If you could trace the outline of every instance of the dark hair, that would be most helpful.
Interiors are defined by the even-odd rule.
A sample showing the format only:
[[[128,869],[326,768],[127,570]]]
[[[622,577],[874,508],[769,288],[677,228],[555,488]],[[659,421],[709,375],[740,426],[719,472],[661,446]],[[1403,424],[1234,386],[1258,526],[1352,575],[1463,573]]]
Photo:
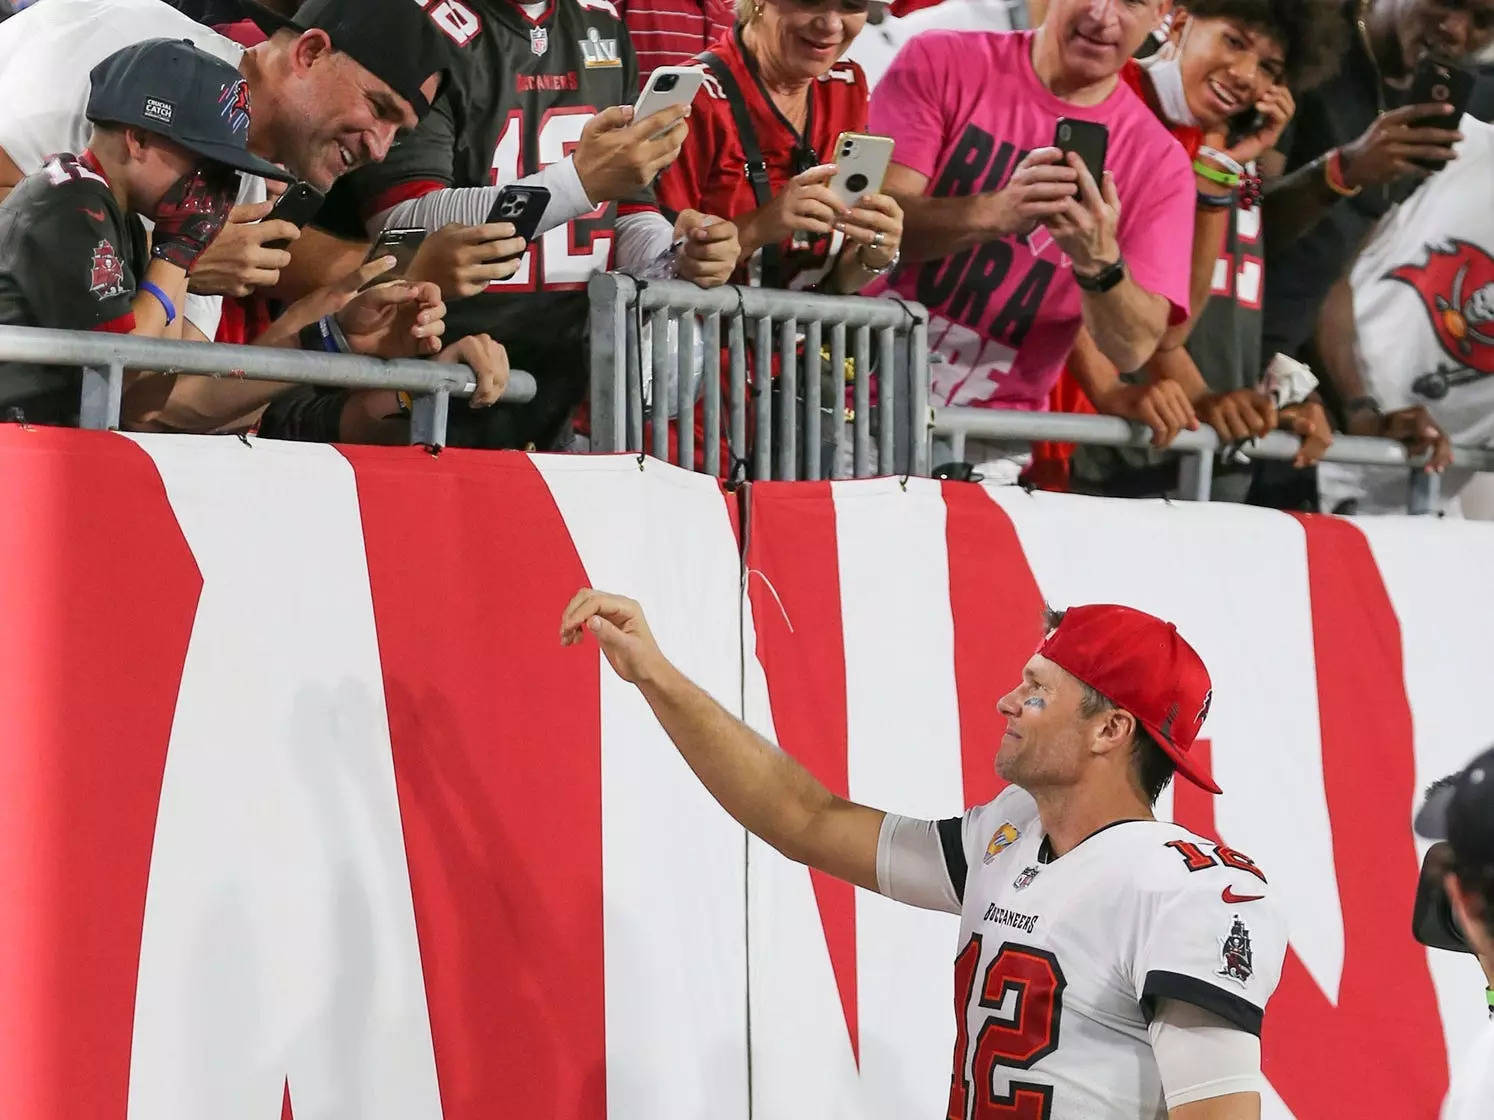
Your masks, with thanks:
[[[1348,24],[1344,18],[1341,0],[1185,0],[1179,5],[1194,19],[1232,19],[1277,41],[1285,54],[1285,83],[1294,92],[1310,90],[1336,74],[1348,45]]]
[[[1154,805],[1161,793],[1172,779],[1176,768],[1174,762],[1161,748],[1150,733],[1136,720],[1133,727],[1133,770],[1138,785],[1150,805]],[[1118,709],[1122,707],[1097,689],[1080,680],[1081,694],[1079,711],[1082,718],[1091,718],[1109,709]],[[1045,608],[1045,633],[1052,633],[1063,621],[1066,611]]]

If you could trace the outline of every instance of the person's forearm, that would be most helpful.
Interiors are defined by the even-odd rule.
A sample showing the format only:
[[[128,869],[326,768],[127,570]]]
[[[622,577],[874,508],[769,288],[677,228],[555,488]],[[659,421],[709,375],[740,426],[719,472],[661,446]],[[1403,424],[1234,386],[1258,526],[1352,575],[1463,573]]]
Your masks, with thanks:
[[[1327,184],[1321,165],[1314,161],[1266,185],[1262,213],[1266,238],[1269,244],[1278,248],[1289,244],[1316,226],[1341,199]]]
[[[938,259],[970,247],[1005,236],[1007,231],[999,228],[993,194],[979,194],[953,198],[934,198],[925,196],[893,195],[905,213],[902,252],[904,262]]]
[[[1151,381],[1170,380],[1179,383],[1190,403],[1196,406],[1212,393],[1186,346],[1170,346],[1165,342],[1146,364],[1145,369]]]
[[[668,662],[638,687],[687,764],[710,793],[736,821],[789,858],[808,863],[811,857],[807,841],[818,814],[834,805],[836,798],[794,759],[740,721]]]
[[[1316,326],[1316,344],[1326,381],[1332,386],[1339,401],[1344,404],[1366,395],[1357,352],[1357,325],[1355,319],[1352,289],[1346,276],[1340,278],[1330,290],[1320,310]]]
[[[487,187],[442,188],[400,203],[374,216],[367,224],[370,236],[385,228],[422,228],[432,233],[449,224],[472,226],[485,223],[504,184]],[[544,214],[536,229],[535,237],[596,209],[587,197],[571,156],[515,182],[523,185],[542,186],[550,192],[550,199]]]
[[[1128,274],[1118,285],[1103,293],[1082,292],[1083,322],[1101,353],[1123,373],[1140,370],[1155,352],[1166,329],[1167,301],[1141,288]]]
[[[333,284],[355,270],[364,262],[370,247],[367,241],[348,240],[308,226],[302,230],[300,238],[290,247],[291,264],[280,272],[280,281],[272,288],[260,290],[260,294],[287,304],[295,302],[319,288]]]
[[[158,338],[179,337],[180,331],[170,332],[165,307],[156,296],[141,286],[131,300],[131,308],[134,318],[134,327],[130,333],[138,336]],[[172,303],[177,315],[175,322],[181,322],[187,295],[187,273],[179,266],[158,258],[151,258],[142,278],[162,291]]]

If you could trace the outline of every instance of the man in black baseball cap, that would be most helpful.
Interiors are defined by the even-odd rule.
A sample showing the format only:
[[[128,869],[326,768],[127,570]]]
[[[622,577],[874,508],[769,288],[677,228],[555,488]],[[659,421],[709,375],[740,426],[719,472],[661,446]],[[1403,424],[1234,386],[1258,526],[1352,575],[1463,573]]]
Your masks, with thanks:
[[[101,61],[92,71],[87,114],[94,127],[89,145],[80,153],[54,156],[40,171],[25,178],[0,204],[0,323],[180,338],[188,272],[223,226],[238,191],[238,171],[284,179],[284,172],[246,151],[251,109],[246,81],[235,68],[184,41],[155,39],[133,44]],[[27,419],[45,423],[68,423],[77,407],[77,380],[64,369],[23,368],[0,364],[0,404],[20,408]],[[148,250],[141,216],[155,222]]]
[[[1442,1112],[1443,1120],[1473,1120],[1490,1116],[1494,1100],[1494,747],[1479,754],[1462,770],[1433,784],[1414,820],[1415,831],[1424,838],[1439,842],[1428,853],[1427,867],[1443,867],[1442,884],[1457,927],[1455,933],[1479,959],[1487,982],[1491,1020],[1479,1035],[1453,1082]],[[1456,937],[1430,938],[1418,929],[1418,939],[1450,948]],[[1418,911],[1425,909],[1419,896]],[[1445,855],[1438,850],[1446,845]]]

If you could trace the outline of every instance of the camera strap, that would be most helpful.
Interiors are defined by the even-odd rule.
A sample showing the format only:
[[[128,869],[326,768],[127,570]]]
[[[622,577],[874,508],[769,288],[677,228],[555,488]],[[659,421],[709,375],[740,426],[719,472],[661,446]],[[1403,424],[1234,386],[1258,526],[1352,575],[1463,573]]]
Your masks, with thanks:
[[[718,83],[731,109],[744,154],[745,176],[752,187],[757,207],[761,208],[771,201],[773,194],[760,144],[741,89],[724,60],[712,51],[706,49],[694,57],[704,64]],[[761,282],[763,286],[778,287],[781,269],[781,247],[776,243],[762,245],[761,251]]]

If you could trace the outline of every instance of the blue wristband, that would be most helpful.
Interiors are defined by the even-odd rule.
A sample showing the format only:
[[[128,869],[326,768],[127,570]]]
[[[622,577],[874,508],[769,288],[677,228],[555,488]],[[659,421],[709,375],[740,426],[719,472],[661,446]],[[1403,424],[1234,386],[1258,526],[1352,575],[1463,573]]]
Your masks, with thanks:
[[[168,326],[177,318],[177,311],[173,303],[164,291],[159,286],[147,280],[141,280],[138,286],[138,290],[146,292],[155,297],[162,306],[166,316],[166,321]]]
[[[352,350],[334,317],[329,315],[303,328],[299,335],[302,349],[318,350],[329,353],[347,353]]]
[[[1197,203],[1200,208],[1211,209],[1226,209],[1232,207],[1235,202],[1234,191],[1222,196],[1211,195],[1202,191],[1197,191]]]

